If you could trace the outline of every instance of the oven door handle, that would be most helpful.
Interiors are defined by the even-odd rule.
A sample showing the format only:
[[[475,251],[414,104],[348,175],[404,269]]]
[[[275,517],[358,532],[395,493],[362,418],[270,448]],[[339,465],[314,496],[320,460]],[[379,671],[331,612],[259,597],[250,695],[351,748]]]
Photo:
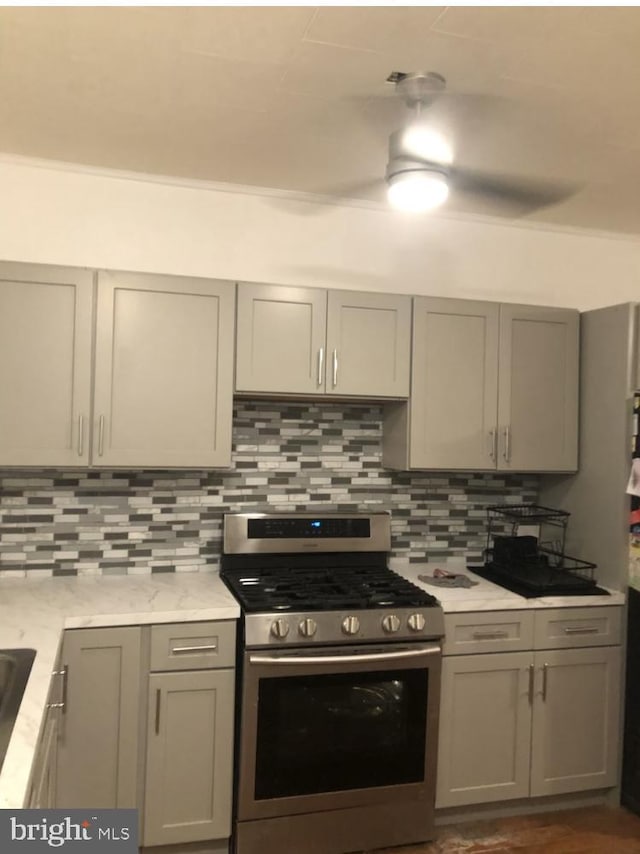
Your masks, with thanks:
[[[430,654],[441,654],[441,648],[438,644],[429,646],[400,651],[345,655],[311,656],[298,656],[294,655],[282,656],[274,656],[255,654],[249,656],[249,664],[265,664],[282,666],[293,665],[317,665],[345,663],[378,662],[418,657]]]

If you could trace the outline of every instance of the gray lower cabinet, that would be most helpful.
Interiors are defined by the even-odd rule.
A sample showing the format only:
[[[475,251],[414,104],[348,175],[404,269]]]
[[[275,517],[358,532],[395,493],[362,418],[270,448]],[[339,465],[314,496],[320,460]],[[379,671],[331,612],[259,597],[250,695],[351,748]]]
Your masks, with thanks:
[[[144,847],[205,841],[212,850],[226,851],[231,833],[234,715],[236,621],[220,621],[161,624],[150,627],[150,646],[146,743],[146,764],[142,840]]]
[[[618,769],[618,742],[621,683],[620,607],[540,610],[533,616],[526,612],[504,612],[494,618],[493,627],[490,613],[448,615],[443,672],[436,807],[441,808],[608,788],[616,785]],[[500,643],[509,649],[519,636],[523,651],[499,652]],[[517,623],[517,614],[521,614],[522,633],[508,629]],[[536,650],[532,650],[528,621],[534,628]],[[465,640],[475,634],[477,638],[475,649]],[[554,637],[560,627],[562,638]],[[550,648],[555,644],[568,648]]]
[[[64,635],[61,660],[64,682],[64,708],[58,717],[59,727],[57,746],[56,807],[64,808],[135,808],[137,804],[138,754],[141,671],[141,629],[137,627],[67,630]]]
[[[529,796],[530,744],[532,712],[528,694],[528,670],[531,663],[531,654],[527,652],[453,656],[443,658],[439,750],[436,807],[447,807],[525,797]]]
[[[231,832],[235,678],[235,620],[67,630],[64,634],[60,659],[53,674],[48,707],[35,760],[28,803],[31,807],[88,808],[139,808],[141,839],[143,847],[206,841],[211,851],[226,852]]]
[[[47,714],[36,756],[27,806],[33,809],[49,809],[56,807],[56,778],[57,756],[57,744],[59,723],[57,714],[51,709]]]
[[[548,795],[610,787],[617,784],[618,723],[621,691],[620,687],[621,647],[590,647],[585,649],[555,650],[535,653],[534,663],[540,684],[533,707],[531,754],[531,795]]]
[[[152,673],[149,680],[149,704],[143,844],[147,846],[229,838],[231,832],[231,810],[233,747],[234,670],[229,669]]]

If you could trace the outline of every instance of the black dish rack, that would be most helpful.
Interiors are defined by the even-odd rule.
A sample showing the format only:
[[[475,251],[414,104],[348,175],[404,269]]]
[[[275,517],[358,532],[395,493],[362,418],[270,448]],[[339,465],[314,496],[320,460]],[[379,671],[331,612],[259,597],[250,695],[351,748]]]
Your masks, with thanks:
[[[569,595],[590,591],[596,584],[594,572],[597,565],[565,554],[566,531],[570,513],[564,511],[533,504],[513,504],[488,507],[487,545],[484,554],[486,568],[498,583],[502,580],[520,586],[533,595]],[[522,533],[523,526],[535,526],[537,534]]]

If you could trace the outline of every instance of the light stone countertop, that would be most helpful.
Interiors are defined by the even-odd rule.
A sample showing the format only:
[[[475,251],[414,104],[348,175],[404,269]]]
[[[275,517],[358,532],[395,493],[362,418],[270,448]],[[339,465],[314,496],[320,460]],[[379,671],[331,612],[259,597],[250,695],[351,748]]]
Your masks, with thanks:
[[[0,578],[0,649],[27,647],[37,652],[0,775],[0,808],[22,808],[27,796],[31,770],[44,713],[51,677],[64,629],[102,627],[210,620],[238,619],[240,612],[239,606],[216,572],[145,575],[50,578],[42,579]],[[623,593],[614,590],[610,596],[524,598],[468,572],[462,563],[454,561],[417,564],[391,559],[391,568],[435,596],[440,602],[445,613],[498,610],[623,605],[625,600]],[[471,588],[443,588],[423,583],[416,578],[420,574],[431,575],[437,566],[466,574],[479,583]]]
[[[625,594],[619,591],[609,591],[611,595],[563,596],[555,596],[526,598],[503,588],[467,570],[462,562],[453,561],[416,564],[391,560],[390,565],[396,572],[436,597],[442,606],[444,613],[504,610],[513,610],[599,606],[622,606],[625,602]],[[419,575],[433,575],[433,571],[436,567],[467,576],[478,584],[469,588],[440,587],[417,580]]]
[[[0,775],[0,808],[22,808],[27,795],[33,761],[44,714],[51,677],[64,629],[118,626],[176,622],[238,619],[241,609],[215,571],[198,573],[175,573],[144,575],[48,578],[44,579],[0,578],[0,648],[33,648],[37,652]]]

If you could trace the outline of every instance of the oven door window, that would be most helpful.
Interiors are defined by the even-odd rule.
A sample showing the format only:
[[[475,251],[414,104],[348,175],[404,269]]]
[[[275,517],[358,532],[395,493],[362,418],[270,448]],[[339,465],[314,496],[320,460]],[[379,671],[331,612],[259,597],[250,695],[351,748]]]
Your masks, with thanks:
[[[428,669],[396,669],[384,671],[270,678],[260,678],[259,692],[255,794],[257,800],[420,782],[424,779],[428,678]]]

